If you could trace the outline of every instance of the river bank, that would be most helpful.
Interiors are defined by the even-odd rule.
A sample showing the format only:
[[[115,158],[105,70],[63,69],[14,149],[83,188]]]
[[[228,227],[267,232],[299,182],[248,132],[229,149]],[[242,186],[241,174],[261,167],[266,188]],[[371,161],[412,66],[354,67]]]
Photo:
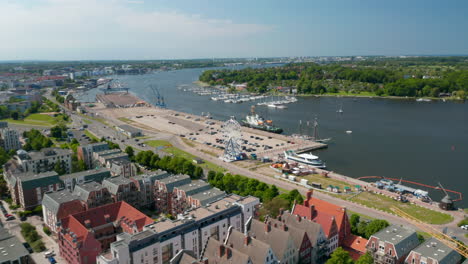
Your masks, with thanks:
[[[312,94],[294,94],[277,92],[269,93],[264,93],[261,95],[272,96],[290,96],[292,95],[300,97],[338,97],[361,98],[380,98],[385,99],[408,100],[414,100],[421,99],[439,101],[452,101],[463,102],[466,100],[461,98],[452,96],[448,97],[417,97],[401,96],[379,95],[375,94],[377,93],[369,92],[350,93],[343,91],[336,93]],[[200,81],[196,81],[192,83],[203,88],[210,88],[219,89],[216,87],[212,86],[208,83]],[[258,94],[254,93],[234,91],[234,93],[243,94]]]

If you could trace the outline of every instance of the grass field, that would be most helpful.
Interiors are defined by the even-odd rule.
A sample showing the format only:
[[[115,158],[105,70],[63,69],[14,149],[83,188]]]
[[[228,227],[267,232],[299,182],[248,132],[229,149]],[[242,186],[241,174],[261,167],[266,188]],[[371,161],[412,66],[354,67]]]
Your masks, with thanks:
[[[91,124],[93,122],[87,119],[82,119],[83,122],[87,124]]]
[[[84,130],[84,134],[90,138],[90,139],[94,139],[99,142],[100,140],[100,139],[93,135],[90,131],[86,130]]]
[[[157,140],[152,140],[143,142],[149,146],[151,146],[160,149],[165,152],[173,154],[174,156],[178,156],[183,157],[189,160],[192,160],[197,157],[193,155],[182,150],[172,146],[169,141]],[[208,170],[212,170],[218,172],[224,172],[227,170],[213,163],[206,161],[204,163],[199,165],[203,168]]]
[[[53,117],[48,115],[40,114],[32,114],[21,120],[5,119],[1,121],[6,121],[15,124],[31,125],[40,126],[50,127],[55,125],[59,122]]]
[[[107,121],[103,118],[98,117],[94,117],[86,115],[80,113],[76,113],[79,115],[85,118],[100,122],[106,125],[109,125]]]
[[[381,195],[368,192],[362,192],[362,193],[350,199],[352,201],[366,206],[372,208],[378,209],[386,212],[393,213],[391,209],[392,207],[396,207],[416,218],[427,223],[432,224],[444,224],[453,221],[453,217],[451,215],[435,211],[416,205],[409,203],[402,203],[394,200],[394,199]]]
[[[367,192],[363,192],[357,195],[353,194],[339,194],[341,195],[329,194],[335,197],[345,200],[349,200],[368,207],[378,209],[390,213],[394,213],[391,209],[392,207],[396,207],[424,222],[432,224],[444,224],[453,221],[453,217],[451,215],[439,212],[420,206],[408,203],[402,203],[391,198],[383,195]],[[324,189],[329,185],[339,186],[341,191],[343,191],[345,186],[351,187],[354,192],[354,186],[339,180],[324,177],[318,174],[301,177],[309,180],[309,184],[313,182],[321,183]]]

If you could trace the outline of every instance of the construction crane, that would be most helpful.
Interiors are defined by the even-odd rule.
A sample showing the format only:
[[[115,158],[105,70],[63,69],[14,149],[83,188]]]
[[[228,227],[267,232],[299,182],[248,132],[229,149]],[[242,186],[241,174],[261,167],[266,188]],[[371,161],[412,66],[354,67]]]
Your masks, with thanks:
[[[158,88],[154,85],[150,85],[150,87],[155,97],[155,105],[161,108],[166,108],[166,103],[165,105],[164,97],[160,95]]]
[[[428,224],[427,224],[412,216],[398,208],[392,207],[391,209],[399,216],[411,221],[415,225],[422,230],[428,233],[450,248],[454,250],[466,258],[468,258],[468,247],[459,241],[441,232]]]

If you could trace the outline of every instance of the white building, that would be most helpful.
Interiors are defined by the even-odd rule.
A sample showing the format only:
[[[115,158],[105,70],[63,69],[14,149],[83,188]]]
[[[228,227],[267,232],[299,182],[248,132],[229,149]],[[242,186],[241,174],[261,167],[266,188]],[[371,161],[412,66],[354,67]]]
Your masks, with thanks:
[[[117,241],[111,244],[110,251],[103,254],[97,257],[97,264],[103,264],[160,263],[168,263],[180,250],[190,250],[194,252],[195,258],[199,258],[210,237],[219,240],[224,240],[228,234],[228,230],[230,226],[241,232],[243,227],[243,216],[242,207],[238,205],[222,199],[207,206],[188,211],[182,215],[175,221],[168,220],[160,221],[144,227],[144,231],[134,235],[122,234],[117,237]]]
[[[9,128],[3,128],[1,129],[0,130],[0,146],[5,149],[4,150],[8,151],[13,150],[17,150],[21,148],[21,144],[19,140],[19,136],[17,131]]]
[[[24,172],[28,172],[39,173],[43,172],[52,171],[56,163],[60,161],[63,165],[67,173],[71,172],[72,155],[72,151],[67,149],[55,148],[45,148],[40,151],[33,151],[26,153],[24,152],[18,155],[16,159],[18,163],[22,168]]]

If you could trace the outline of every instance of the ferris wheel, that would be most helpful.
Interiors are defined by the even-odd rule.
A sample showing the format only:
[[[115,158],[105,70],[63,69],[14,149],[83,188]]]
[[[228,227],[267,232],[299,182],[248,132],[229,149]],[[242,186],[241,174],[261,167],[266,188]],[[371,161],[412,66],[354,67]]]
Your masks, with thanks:
[[[242,135],[241,126],[232,115],[231,118],[224,123],[222,131],[225,144],[225,147],[223,159],[226,161],[232,161],[237,160],[241,153]]]

